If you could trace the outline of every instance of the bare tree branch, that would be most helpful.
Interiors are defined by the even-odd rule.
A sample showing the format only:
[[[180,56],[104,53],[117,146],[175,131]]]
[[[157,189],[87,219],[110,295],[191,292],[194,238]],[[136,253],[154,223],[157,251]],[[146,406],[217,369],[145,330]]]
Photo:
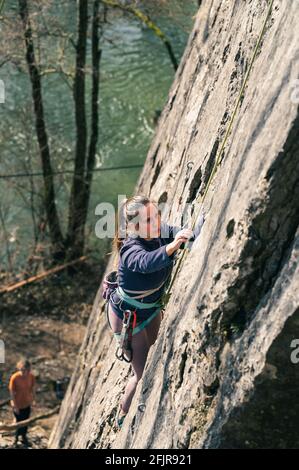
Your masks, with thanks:
[[[167,50],[174,68],[175,70],[178,68],[178,64],[170,42],[166,37],[166,36],[162,31],[150,18],[150,17],[137,8],[131,5],[124,5],[114,0],[101,0],[102,3],[106,5],[114,8],[118,8],[127,12],[131,13],[138,18],[151,29],[158,38],[162,40]]]
[[[39,420],[50,418],[52,416],[58,413],[60,408],[60,404],[52,410],[46,413],[41,414],[23,421],[20,421],[14,424],[0,424],[0,431],[14,431],[22,427],[29,426],[33,424]]]

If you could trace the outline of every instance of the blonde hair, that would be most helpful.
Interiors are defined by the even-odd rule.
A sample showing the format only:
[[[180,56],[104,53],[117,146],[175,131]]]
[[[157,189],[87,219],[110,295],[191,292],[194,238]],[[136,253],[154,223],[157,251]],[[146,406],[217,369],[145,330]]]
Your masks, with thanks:
[[[29,360],[23,358],[19,360],[16,365],[17,369],[19,369],[26,368],[24,369],[30,370],[31,368],[31,364]]]

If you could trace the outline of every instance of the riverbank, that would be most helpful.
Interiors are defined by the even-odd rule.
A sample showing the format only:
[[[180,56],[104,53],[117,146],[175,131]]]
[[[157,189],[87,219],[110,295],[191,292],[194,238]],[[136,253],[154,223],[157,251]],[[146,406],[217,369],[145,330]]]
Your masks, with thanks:
[[[90,262],[79,265],[71,277],[65,272],[50,277],[42,281],[15,291],[0,298],[0,338],[5,342],[5,364],[0,364],[0,403],[8,398],[8,384],[10,376],[15,370],[15,365],[18,359],[24,355],[32,361],[32,369],[37,381],[37,391],[36,404],[33,409],[32,416],[45,413],[60,404],[60,399],[56,395],[57,381],[67,381],[71,375],[76,359],[77,354],[85,334],[87,323],[97,289],[101,280],[102,267]],[[32,448],[45,448],[57,415],[48,419],[39,421],[29,428],[28,435]],[[12,424],[13,418],[9,404],[0,407],[0,423]],[[0,448],[13,448],[14,434],[6,432],[0,435]]]

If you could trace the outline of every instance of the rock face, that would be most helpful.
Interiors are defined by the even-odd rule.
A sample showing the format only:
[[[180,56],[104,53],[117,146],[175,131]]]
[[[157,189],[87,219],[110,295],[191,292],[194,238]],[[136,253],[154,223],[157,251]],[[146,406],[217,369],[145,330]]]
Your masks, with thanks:
[[[268,448],[299,447],[299,366],[292,342],[299,337],[299,300],[298,271],[299,236],[299,116],[298,112],[299,32],[296,23],[299,12],[299,1],[274,1],[273,9],[222,159],[204,202],[207,218],[201,233],[184,260],[174,285],[157,340],[150,350],[145,371],[121,431],[116,433],[113,424],[114,414],[130,373],[130,366],[115,359],[115,343],[105,321],[100,289],[96,297],[87,332],[70,385],[50,441],[50,447],[93,448]],[[269,6],[265,0],[239,1],[206,1],[202,3],[153,140],[136,191],[170,204],[169,222],[178,224],[185,205],[192,202],[197,209],[228,125]],[[185,179],[188,160],[194,163],[189,180]],[[142,401],[146,405],[142,412],[137,407]],[[107,271],[113,266],[110,259]]]

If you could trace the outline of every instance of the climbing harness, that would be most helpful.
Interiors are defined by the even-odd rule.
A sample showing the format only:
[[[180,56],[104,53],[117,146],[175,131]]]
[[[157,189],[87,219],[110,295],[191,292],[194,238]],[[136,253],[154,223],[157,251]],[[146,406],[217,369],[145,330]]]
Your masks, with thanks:
[[[156,302],[149,303],[141,302],[140,299],[149,295],[159,290],[169,279],[169,275],[158,287],[144,291],[125,290],[119,285],[117,279],[118,275],[117,271],[112,271],[105,276],[103,283],[103,290],[102,297],[106,300],[105,307],[106,317],[107,323],[111,326],[109,322],[109,301],[123,311],[123,321],[122,332],[113,334],[119,344],[116,351],[116,356],[119,360],[123,360],[127,362],[131,362],[133,357],[132,344],[132,337],[144,329],[159,313],[164,308],[160,298]],[[137,309],[150,309],[155,308],[154,312],[149,317],[142,321],[137,322]],[[128,304],[131,308],[122,309],[122,304],[124,303]],[[127,292],[139,294],[135,296],[128,295]],[[116,293],[118,300],[114,300],[113,293]]]
[[[149,303],[142,302],[126,294],[124,290],[119,285],[116,290],[119,300],[117,304],[121,310],[121,304],[124,302],[135,308],[135,309],[128,309],[124,310],[123,327],[121,333],[113,333],[119,344],[116,354],[116,357],[121,360],[123,359],[127,362],[131,362],[133,354],[129,354],[129,360],[124,359],[125,350],[131,350],[132,337],[141,331],[158,315],[162,308],[162,303],[160,299],[155,302]],[[141,309],[146,309],[153,308],[157,307],[152,314],[146,319],[137,324],[137,314],[136,309]],[[121,349],[124,353],[120,354]],[[113,299],[111,303],[114,303]],[[142,296],[149,295],[147,294]]]
[[[129,300],[134,299],[142,298],[152,294],[160,289],[166,281],[167,279],[162,282],[158,287],[142,291],[138,291],[126,289],[125,290],[121,289],[118,285],[118,275],[117,271],[112,271],[106,275],[103,281],[103,289],[102,296],[107,302],[110,298],[112,293],[118,288],[124,296],[126,292],[140,295],[127,297]]]
[[[198,212],[194,211],[195,215],[193,219],[191,219],[191,229],[194,230],[195,224],[198,216],[203,207],[203,204],[214,176],[223,159],[222,157],[228,139],[231,133],[238,109],[243,100],[245,91],[250,75],[253,65],[266,30],[267,24],[272,11],[274,0],[270,0],[268,11],[256,44],[252,58],[247,71],[231,117],[231,119],[227,129],[221,146],[217,156],[216,156],[214,164],[206,186],[200,202],[200,206]],[[163,304],[165,308],[170,298],[172,287],[177,276],[188,249],[188,246],[183,252],[177,263],[176,268],[170,283],[166,291],[163,296]],[[187,167],[188,175],[190,170],[189,161]]]

